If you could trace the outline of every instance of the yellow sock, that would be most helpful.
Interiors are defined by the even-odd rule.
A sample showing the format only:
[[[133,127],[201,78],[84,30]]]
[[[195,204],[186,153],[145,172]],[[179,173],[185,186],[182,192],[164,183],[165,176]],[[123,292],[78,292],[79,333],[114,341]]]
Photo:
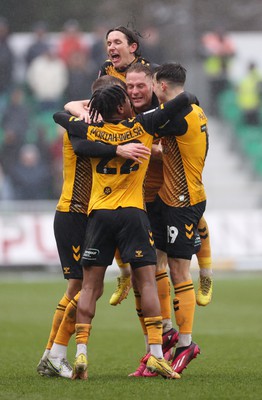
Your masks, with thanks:
[[[136,290],[134,289],[135,302],[136,306],[136,310],[144,335],[147,335],[147,330],[145,324],[143,315],[141,307],[141,298],[140,293]]]
[[[80,294],[80,292],[71,300],[66,308],[63,319],[61,323],[56,336],[54,342],[61,345],[68,346],[70,339],[74,333],[75,332],[76,314],[77,305]]]
[[[82,344],[87,345],[89,339],[90,333],[92,326],[91,324],[81,324],[79,323],[75,325],[76,337],[76,344]]]
[[[64,294],[63,298],[60,301],[57,307],[53,318],[52,325],[48,341],[46,348],[50,350],[52,346],[57,333],[60,325],[62,321],[64,314],[66,308],[70,301],[70,299]]]
[[[170,283],[169,278],[166,269],[164,269],[156,273],[156,278],[158,294],[159,299],[160,303],[162,319],[171,319],[171,302]]]
[[[145,324],[147,331],[148,339],[148,343],[149,345],[156,344],[162,344],[162,316],[157,316],[155,317],[148,317],[144,318]]]
[[[198,260],[199,268],[211,269],[212,268],[211,247],[210,242],[209,229],[206,221],[203,215],[199,222],[198,227],[198,231],[200,235],[201,242],[201,246],[200,250],[196,255]]]
[[[196,300],[194,288],[192,280],[189,280],[175,285],[174,284],[175,298],[173,302],[176,322],[179,327],[179,332],[183,334],[191,334],[192,332]]]

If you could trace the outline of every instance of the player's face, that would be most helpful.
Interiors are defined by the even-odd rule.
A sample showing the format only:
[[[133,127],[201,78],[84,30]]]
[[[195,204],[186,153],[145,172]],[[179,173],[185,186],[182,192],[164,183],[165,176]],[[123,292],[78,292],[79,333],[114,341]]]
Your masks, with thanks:
[[[143,112],[149,110],[151,106],[153,91],[153,84],[151,76],[146,76],[145,72],[127,72],[126,81],[127,88],[127,92],[132,103],[134,108],[135,108],[136,112]]]
[[[160,81],[159,83],[155,78],[155,75],[153,78],[153,90],[159,101],[161,103],[165,102],[165,99],[164,94],[162,89],[162,85]]]
[[[109,57],[115,68],[119,69],[127,67],[135,58],[134,52],[136,51],[137,47],[136,43],[129,45],[126,36],[121,32],[117,31],[113,31],[108,34],[106,45],[107,43],[107,52]]]
[[[129,97],[126,97],[126,100],[123,106],[122,105],[123,109],[123,117],[124,119],[131,118],[132,116],[132,107]]]

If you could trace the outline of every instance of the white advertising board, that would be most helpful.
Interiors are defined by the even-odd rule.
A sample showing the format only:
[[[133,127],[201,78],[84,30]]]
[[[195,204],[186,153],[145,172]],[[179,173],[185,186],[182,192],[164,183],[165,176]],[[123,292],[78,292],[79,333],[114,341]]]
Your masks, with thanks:
[[[211,239],[213,263],[215,267],[234,269],[262,269],[262,210],[231,211],[218,211],[206,212],[205,216],[208,222]],[[49,265],[59,265],[59,260],[53,230],[53,213],[26,213],[11,213],[0,215],[0,266],[6,267],[14,265],[16,266]],[[195,262],[193,259],[193,267]]]
[[[29,266],[32,265],[38,265],[59,264],[59,260],[56,247],[53,230],[53,214],[49,213],[39,214],[27,214],[23,213],[11,215],[11,214],[0,216],[0,265],[4,266],[17,265]]]

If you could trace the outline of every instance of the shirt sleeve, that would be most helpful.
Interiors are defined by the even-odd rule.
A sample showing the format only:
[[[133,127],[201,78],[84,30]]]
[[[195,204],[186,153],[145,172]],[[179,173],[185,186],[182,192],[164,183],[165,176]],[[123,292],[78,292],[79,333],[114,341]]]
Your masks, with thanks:
[[[117,146],[112,145],[108,145],[100,142],[94,142],[87,139],[87,134],[88,124],[81,120],[71,115],[70,113],[62,111],[55,113],[53,117],[55,122],[62,126],[63,128],[67,130],[69,137],[75,153],[79,156],[85,156],[93,158],[98,157],[104,157],[108,156],[112,157],[116,156],[116,152]]]
[[[112,157],[116,157],[116,152],[117,146],[113,145],[109,145],[104,143],[99,142],[95,142],[75,136],[69,135],[70,140],[74,150],[75,154],[79,156],[84,156],[92,158]]]
[[[106,72],[106,61],[100,68],[98,72],[98,78],[100,78],[102,76],[107,75]]]
[[[71,114],[65,111],[59,111],[61,112],[56,112],[53,116],[54,121],[65,129],[67,130],[68,128],[70,119],[72,116]]]
[[[183,92],[177,96],[173,99],[161,105],[154,110],[149,111],[137,116],[138,121],[143,125],[147,132],[155,136],[156,137],[160,137],[172,134],[178,133],[178,124],[181,135],[181,127],[185,132],[187,128],[187,124],[184,117],[192,109],[190,104],[199,104],[196,96],[188,92]]]

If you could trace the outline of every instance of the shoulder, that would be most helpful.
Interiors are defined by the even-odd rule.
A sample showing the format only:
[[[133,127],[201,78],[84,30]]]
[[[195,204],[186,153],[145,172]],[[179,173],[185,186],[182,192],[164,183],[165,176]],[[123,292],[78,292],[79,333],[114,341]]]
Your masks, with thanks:
[[[113,64],[112,63],[108,58],[102,65],[100,68],[99,72],[99,76],[106,75],[106,72],[109,67],[112,67]]]
[[[111,59],[109,59],[105,60],[106,61],[102,64],[101,68],[107,68],[105,67],[109,66],[113,65],[111,61],[109,60]]]

